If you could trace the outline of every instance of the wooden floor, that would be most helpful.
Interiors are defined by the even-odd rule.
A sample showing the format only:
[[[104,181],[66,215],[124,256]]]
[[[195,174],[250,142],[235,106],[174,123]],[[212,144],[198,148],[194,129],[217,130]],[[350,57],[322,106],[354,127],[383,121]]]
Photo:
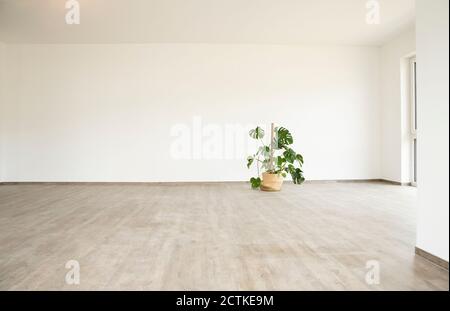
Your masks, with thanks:
[[[416,189],[379,183],[309,183],[303,186],[286,185],[281,193],[264,193],[249,190],[247,185],[242,183],[229,184],[105,185],[0,185],[0,290],[290,290],[449,290],[448,272],[415,255],[415,207]],[[81,269],[80,285],[65,285],[66,263],[69,259],[79,261]],[[380,285],[366,284],[366,261],[377,260],[380,264]]]

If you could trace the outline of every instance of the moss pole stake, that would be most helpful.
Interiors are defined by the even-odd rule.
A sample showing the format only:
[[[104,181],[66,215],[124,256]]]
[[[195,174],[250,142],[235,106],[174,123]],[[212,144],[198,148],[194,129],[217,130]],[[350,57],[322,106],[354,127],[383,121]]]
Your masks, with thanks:
[[[274,163],[273,159],[274,151],[274,131],[275,127],[274,123],[271,123],[271,135],[270,152],[270,171],[272,174],[274,170]]]

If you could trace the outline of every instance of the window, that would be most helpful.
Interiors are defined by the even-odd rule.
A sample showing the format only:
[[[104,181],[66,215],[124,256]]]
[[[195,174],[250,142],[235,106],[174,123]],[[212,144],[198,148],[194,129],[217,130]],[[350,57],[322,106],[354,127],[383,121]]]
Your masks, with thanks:
[[[410,99],[411,105],[411,135],[412,157],[412,179],[411,183],[415,186],[417,185],[417,143],[418,145],[417,138],[418,125],[417,108],[417,65],[416,58],[414,57],[410,59],[411,77],[411,101]]]

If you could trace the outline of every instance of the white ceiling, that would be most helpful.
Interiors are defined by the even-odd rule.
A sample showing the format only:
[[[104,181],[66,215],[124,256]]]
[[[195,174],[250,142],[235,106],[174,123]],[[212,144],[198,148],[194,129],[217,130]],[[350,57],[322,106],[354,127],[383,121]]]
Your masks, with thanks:
[[[413,26],[415,21],[415,0],[378,0],[381,6],[381,25],[366,25],[366,0],[78,0],[81,5],[81,25],[66,25],[65,20],[65,0],[0,0],[0,41],[15,43],[228,43],[261,44],[339,44],[362,45],[381,45],[402,31]]]

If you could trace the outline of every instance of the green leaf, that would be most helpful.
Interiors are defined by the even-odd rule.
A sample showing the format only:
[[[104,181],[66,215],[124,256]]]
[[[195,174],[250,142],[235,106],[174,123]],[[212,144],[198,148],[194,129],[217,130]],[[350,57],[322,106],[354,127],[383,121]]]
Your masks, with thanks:
[[[278,156],[277,159],[277,166],[282,166],[286,161],[286,159],[280,156]]]
[[[290,164],[289,164],[287,169],[287,173],[288,171],[291,175],[295,170],[295,169],[294,165]]]
[[[295,185],[296,184],[302,184],[305,180],[304,175],[303,177],[303,172],[298,167],[290,172],[292,179]]]
[[[266,146],[263,146],[259,147],[257,155],[258,154],[262,154],[265,158],[269,157],[270,153],[270,147]]]
[[[296,155],[296,159],[299,163],[301,167],[304,163],[303,156],[301,154],[298,154]]]
[[[283,156],[284,156],[287,162],[293,164],[295,162],[297,154],[296,153],[293,149],[289,148],[287,150],[283,152]]]
[[[260,187],[262,182],[261,178],[257,177],[259,178],[251,178],[250,181],[252,189],[256,189]]]
[[[250,168],[252,165],[254,161],[254,158],[255,157],[251,156],[247,158],[248,163],[247,164],[248,169],[250,169]]]
[[[249,135],[254,139],[260,139],[264,138],[265,133],[263,129],[261,127],[257,127],[254,129],[250,130]]]
[[[282,127],[281,128],[277,128],[276,135],[276,145],[278,149],[281,149],[285,147],[286,146],[293,144],[293,138],[290,132],[286,128]]]

